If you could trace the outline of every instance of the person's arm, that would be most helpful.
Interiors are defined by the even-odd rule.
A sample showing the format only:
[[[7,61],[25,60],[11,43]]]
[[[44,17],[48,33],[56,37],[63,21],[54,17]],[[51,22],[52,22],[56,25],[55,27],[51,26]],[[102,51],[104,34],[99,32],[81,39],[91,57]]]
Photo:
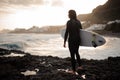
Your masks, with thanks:
[[[64,45],[62,46],[66,47],[66,43],[68,36],[68,22],[66,28],[66,29],[64,37]]]
[[[78,28],[82,29],[82,26],[80,21],[79,24],[80,22],[80,27]]]

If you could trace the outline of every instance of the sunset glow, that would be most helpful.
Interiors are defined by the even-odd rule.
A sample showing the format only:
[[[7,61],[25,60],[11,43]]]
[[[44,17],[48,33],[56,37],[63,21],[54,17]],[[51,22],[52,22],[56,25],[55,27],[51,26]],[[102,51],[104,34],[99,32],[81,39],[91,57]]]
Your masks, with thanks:
[[[38,26],[36,25],[40,26],[44,26],[55,25],[60,25],[66,23],[63,21],[65,21],[67,17],[66,14],[66,12],[65,14],[63,9],[63,12],[61,8],[51,7],[46,7],[48,6],[40,8],[38,7],[37,9],[33,10],[34,9],[29,10],[25,11],[27,10],[22,10],[16,11],[16,13],[12,15],[11,15],[8,17],[10,22],[13,23],[14,21],[14,26],[22,27],[26,27],[24,26],[29,27],[34,25]]]
[[[92,11],[96,6],[104,4],[107,0],[73,0],[75,1],[71,0],[44,0],[44,5],[41,1],[41,4],[36,4],[38,3],[32,4],[30,1],[29,5],[25,5],[25,2],[24,3],[24,5],[21,6],[22,3],[21,2],[20,6],[16,6],[16,4],[12,5],[10,4],[13,2],[9,3],[10,7],[4,10],[4,6],[3,8],[0,8],[0,12],[2,12],[2,10],[10,11],[8,13],[1,13],[0,16],[0,23],[3,23],[1,24],[0,24],[0,28],[7,28],[11,29],[18,28],[29,28],[35,25],[36,26],[43,27],[41,26],[58,25],[62,25],[66,24],[66,22],[68,19],[67,13],[69,9],[75,9],[77,13],[78,14],[91,13]],[[4,16],[2,15],[4,14]]]

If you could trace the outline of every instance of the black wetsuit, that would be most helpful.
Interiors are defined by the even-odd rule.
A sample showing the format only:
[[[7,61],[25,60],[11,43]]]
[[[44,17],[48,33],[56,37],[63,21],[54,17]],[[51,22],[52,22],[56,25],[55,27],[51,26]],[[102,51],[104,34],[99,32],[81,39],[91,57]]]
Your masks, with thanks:
[[[71,57],[72,68],[75,72],[77,70],[75,69],[76,63],[75,56],[76,54],[77,61],[80,67],[81,65],[79,52],[80,38],[80,29],[82,29],[82,27],[80,21],[76,19],[77,20],[72,19],[67,22],[67,23],[65,35],[64,40],[66,42],[68,36],[68,45]]]

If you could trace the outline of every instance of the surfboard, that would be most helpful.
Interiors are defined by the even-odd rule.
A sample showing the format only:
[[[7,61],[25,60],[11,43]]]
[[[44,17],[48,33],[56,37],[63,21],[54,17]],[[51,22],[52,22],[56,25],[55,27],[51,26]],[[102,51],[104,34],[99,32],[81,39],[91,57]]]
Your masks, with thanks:
[[[81,40],[80,44],[81,42],[80,46],[91,47],[96,47],[104,45],[106,42],[106,40],[100,35],[94,32],[90,32],[82,29],[80,29],[80,36]],[[66,29],[62,29],[61,31],[61,35],[63,39],[65,34]]]

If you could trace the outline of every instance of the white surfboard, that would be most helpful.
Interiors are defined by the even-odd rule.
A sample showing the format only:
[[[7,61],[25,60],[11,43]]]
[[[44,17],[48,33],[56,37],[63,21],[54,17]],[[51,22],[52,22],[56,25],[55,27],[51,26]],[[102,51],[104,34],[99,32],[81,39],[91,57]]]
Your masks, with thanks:
[[[92,47],[96,47],[104,45],[106,41],[102,36],[96,33],[83,30],[82,28],[80,31],[81,42],[80,46]],[[65,34],[65,29],[63,29],[62,31],[61,29],[61,35],[63,39]]]

